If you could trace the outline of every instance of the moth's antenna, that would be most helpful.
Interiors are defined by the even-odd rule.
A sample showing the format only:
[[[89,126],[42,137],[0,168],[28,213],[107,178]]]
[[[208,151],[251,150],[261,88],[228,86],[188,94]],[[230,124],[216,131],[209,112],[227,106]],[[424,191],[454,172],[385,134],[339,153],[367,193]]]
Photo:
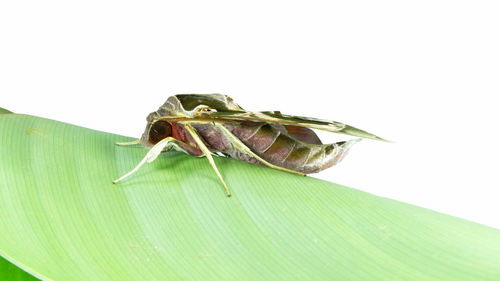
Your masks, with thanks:
[[[128,146],[140,144],[140,141],[142,140],[138,139],[137,140],[129,142],[117,142],[114,144],[121,146]]]

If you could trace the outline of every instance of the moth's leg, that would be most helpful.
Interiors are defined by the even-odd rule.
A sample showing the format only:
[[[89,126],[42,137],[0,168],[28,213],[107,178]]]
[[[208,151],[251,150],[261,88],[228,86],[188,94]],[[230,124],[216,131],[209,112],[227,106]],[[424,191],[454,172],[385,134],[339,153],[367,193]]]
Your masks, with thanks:
[[[168,147],[169,149],[173,146],[177,147],[175,148],[180,148],[179,143],[183,143],[178,140],[172,137],[168,137],[160,141],[152,147],[146,155],[136,167],[126,174],[119,178],[113,181],[113,183],[116,183],[120,181],[129,176],[135,172],[143,165],[147,162],[148,163],[154,161],[163,150],[163,149]]]
[[[213,159],[210,151],[206,146],[198,135],[193,127],[189,124],[184,124],[185,129],[188,131],[195,141],[206,157],[225,188],[228,197],[232,196],[226,184],[217,168]]]
[[[137,139],[137,140],[129,142],[117,142],[114,144],[121,146],[127,146],[140,144],[140,139]]]
[[[256,154],[249,148],[238,138],[231,133],[223,124],[219,123],[215,123],[215,126],[219,128],[231,141],[232,144],[238,149],[243,152],[247,154],[269,167],[272,168],[304,176],[306,175],[304,173],[289,169],[283,167],[277,166],[266,161]]]

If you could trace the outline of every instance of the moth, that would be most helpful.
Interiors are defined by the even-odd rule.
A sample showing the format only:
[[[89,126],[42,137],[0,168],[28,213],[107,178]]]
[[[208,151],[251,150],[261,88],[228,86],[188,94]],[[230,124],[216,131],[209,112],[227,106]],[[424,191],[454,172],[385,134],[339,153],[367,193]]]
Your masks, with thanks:
[[[144,164],[154,161],[161,152],[166,152],[172,149],[183,152],[196,157],[206,157],[226,191],[227,197],[231,194],[214,161],[212,155],[224,156],[252,163],[264,165],[275,169],[300,175],[318,172],[334,165],[343,159],[352,145],[364,138],[379,140],[383,139],[367,132],[339,122],[282,114],[278,111],[268,112],[253,112],[245,110],[233,101],[229,96],[218,94],[183,94],[169,97],[165,103],[156,111],[151,113],[147,117],[147,124],[141,139],[131,142],[116,144],[121,145],[131,145],[140,144],[149,150],[143,160],[132,170],[112,183],[117,183],[135,172]],[[323,144],[312,128],[314,129],[360,137],[354,140]]]

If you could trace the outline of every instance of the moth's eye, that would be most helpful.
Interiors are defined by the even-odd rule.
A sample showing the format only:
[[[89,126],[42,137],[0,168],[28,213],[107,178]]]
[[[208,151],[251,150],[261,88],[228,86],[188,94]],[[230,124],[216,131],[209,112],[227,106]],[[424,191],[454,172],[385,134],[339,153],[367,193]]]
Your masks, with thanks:
[[[149,133],[149,139],[152,144],[155,144],[164,139],[167,137],[171,136],[172,131],[171,124],[165,121],[160,120],[160,121],[155,122],[151,127]]]

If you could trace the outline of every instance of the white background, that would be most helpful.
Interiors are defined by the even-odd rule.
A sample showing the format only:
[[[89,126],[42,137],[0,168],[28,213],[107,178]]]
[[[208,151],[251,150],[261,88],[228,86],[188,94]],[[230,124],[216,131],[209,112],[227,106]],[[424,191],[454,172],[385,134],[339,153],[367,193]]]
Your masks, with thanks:
[[[168,96],[179,93],[225,93],[247,110],[279,110],[285,113],[337,120],[369,131],[395,142],[391,144],[366,140],[354,146],[349,156],[337,166],[314,176],[366,191],[500,228],[500,187],[498,175],[500,154],[499,118],[497,97],[500,91],[500,10],[496,1],[133,1],[3,1],[0,5],[0,106],[16,112],[32,114],[109,132],[138,137],[142,132],[147,114],[157,109]],[[321,134],[328,142],[339,139],[335,134]]]

